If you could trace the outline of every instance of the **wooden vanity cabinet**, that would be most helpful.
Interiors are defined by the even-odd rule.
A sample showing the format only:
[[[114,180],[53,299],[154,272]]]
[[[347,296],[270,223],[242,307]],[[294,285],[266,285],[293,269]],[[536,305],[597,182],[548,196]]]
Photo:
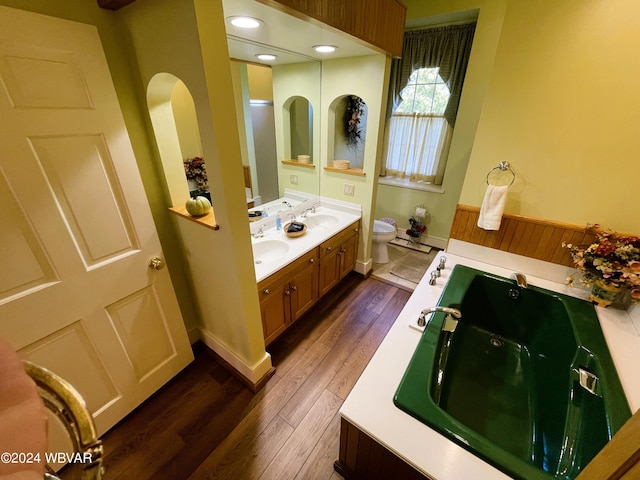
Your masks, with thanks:
[[[360,223],[357,221],[320,245],[282,269],[258,283],[258,289],[265,344],[268,345],[274,340],[302,315],[347,274],[355,268],[357,255],[359,227]]]
[[[267,345],[277,338],[284,330],[310,308],[318,300],[318,262],[317,249],[314,249],[259,283],[258,288],[264,336]]]
[[[360,222],[357,221],[333,237],[327,240],[320,245],[319,287],[319,296],[321,297],[326,293],[351,271],[355,268],[357,255]]]

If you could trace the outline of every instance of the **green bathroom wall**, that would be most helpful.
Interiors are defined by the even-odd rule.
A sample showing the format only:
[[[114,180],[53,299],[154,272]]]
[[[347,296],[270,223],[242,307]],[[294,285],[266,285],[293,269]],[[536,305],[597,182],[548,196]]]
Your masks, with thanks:
[[[323,113],[321,109],[321,66],[319,62],[306,62],[273,66],[274,119],[276,127],[276,149],[278,153],[278,179],[280,195],[283,195],[285,188],[296,190],[315,195],[319,195],[320,170],[322,166],[320,158],[321,154],[320,130]],[[291,138],[289,109],[285,106],[290,104],[292,97],[303,97],[308,100],[313,110],[313,133],[312,150],[308,152],[315,167],[313,168],[282,164],[281,161],[291,159],[286,157],[291,154]],[[292,183],[291,178],[293,174],[297,180],[297,184]]]
[[[330,166],[334,159],[335,115],[342,116],[342,112],[330,113],[335,103],[346,95],[356,95],[363,99],[367,106],[367,126],[364,148],[364,168],[365,176],[357,176],[320,169],[320,195],[343,201],[356,203],[362,205],[362,215],[360,241],[358,260],[361,264],[369,262],[371,255],[371,237],[369,233],[373,224],[373,210],[377,186],[376,176],[379,169],[379,155],[382,138],[380,134],[386,103],[386,94],[390,62],[390,58],[381,54],[322,61],[321,100],[322,104],[321,153],[321,167]],[[354,196],[345,195],[345,184],[354,185]]]
[[[393,217],[399,226],[408,228],[409,224],[408,220],[415,206],[424,204],[430,215],[427,221],[427,235],[434,238],[434,246],[444,246],[448,237],[457,203],[458,204],[483,105],[484,98],[488,87],[505,11],[508,0],[434,0],[427,2],[420,0],[404,0],[407,7],[407,21],[412,26],[440,24],[455,21],[462,16],[468,17],[470,11],[478,10],[478,20],[454,132],[451,143],[447,165],[442,186],[438,191],[415,190],[382,184],[378,186],[375,208],[375,218]]]

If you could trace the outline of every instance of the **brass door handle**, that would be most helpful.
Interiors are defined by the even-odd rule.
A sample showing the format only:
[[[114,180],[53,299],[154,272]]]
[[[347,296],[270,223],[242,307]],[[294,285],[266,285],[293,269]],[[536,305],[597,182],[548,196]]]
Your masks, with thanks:
[[[149,268],[155,269],[156,270],[160,270],[165,266],[164,262],[161,258],[157,257],[154,257],[149,260],[148,264]]]

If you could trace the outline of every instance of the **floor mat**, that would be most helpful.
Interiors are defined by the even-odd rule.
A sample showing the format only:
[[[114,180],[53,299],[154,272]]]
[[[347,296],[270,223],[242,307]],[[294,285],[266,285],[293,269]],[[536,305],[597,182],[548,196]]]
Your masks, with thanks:
[[[391,274],[412,282],[418,284],[423,277],[429,265],[425,260],[425,254],[411,251],[402,258],[397,263],[390,271]]]
[[[372,276],[380,280],[408,291],[413,291],[439,251],[438,249],[432,249],[430,253],[426,253],[390,244],[388,246],[390,262],[383,264],[373,263]]]

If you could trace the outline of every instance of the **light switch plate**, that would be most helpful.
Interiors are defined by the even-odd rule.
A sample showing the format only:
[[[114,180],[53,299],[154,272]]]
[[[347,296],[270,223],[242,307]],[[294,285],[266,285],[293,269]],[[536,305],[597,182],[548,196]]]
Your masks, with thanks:
[[[354,196],[355,186],[356,185],[352,184],[345,183],[344,186],[344,194],[347,196]]]
[[[298,183],[298,177],[299,176],[291,174],[293,175],[290,175],[290,183],[293,185],[297,185]]]

